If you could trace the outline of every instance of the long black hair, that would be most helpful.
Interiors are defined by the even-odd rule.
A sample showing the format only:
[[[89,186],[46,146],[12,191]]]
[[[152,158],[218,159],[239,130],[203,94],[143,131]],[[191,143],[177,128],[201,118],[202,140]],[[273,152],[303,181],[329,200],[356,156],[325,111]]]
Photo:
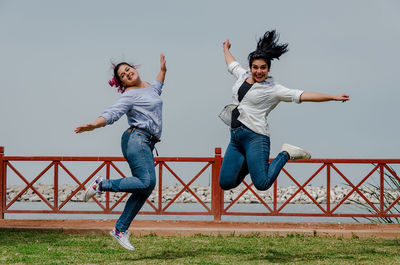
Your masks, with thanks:
[[[262,38],[259,39],[256,50],[252,52],[248,55],[249,67],[251,68],[253,61],[257,59],[261,59],[265,60],[270,69],[272,59],[279,59],[280,56],[288,51],[288,43],[278,44],[279,38],[279,34],[274,30],[265,32]]]

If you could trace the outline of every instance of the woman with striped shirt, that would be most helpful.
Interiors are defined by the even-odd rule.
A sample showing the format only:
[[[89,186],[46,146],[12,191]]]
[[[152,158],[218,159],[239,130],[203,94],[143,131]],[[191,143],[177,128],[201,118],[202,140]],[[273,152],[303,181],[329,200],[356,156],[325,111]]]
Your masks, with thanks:
[[[154,166],[153,150],[155,145],[159,140],[161,136],[162,126],[162,103],[161,94],[166,72],[166,63],[164,55],[160,54],[160,71],[153,82],[142,81],[135,66],[124,62],[114,66],[114,74],[113,78],[109,83],[111,86],[115,86],[122,95],[115,104],[106,109],[94,122],[79,126],[75,130],[76,133],[80,133],[93,130],[113,123],[126,114],[128,119],[129,128],[122,134],[121,143],[122,152],[130,167],[132,176],[118,179],[104,179],[97,177],[90,186],[86,188],[86,192],[83,201],[87,201],[96,194],[104,191],[115,192],[127,192],[132,193],[127,201],[123,211],[116,224],[114,229],[110,232],[111,236],[122,246],[127,249],[133,251],[134,249],[129,240],[129,234],[128,229],[131,223],[139,211],[142,207],[154,188],[156,183],[156,176]]]

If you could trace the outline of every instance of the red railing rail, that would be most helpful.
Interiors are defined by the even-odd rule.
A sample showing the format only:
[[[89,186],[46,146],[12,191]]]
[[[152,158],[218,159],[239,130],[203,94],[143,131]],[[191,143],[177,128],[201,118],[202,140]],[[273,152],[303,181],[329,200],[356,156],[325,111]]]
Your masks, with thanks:
[[[218,180],[222,161],[221,148],[215,148],[214,157],[155,157],[155,166],[158,173],[157,202],[146,201],[152,210],[139,212],[142,214],[171,215],[211,215],[215,221],[219,221],[223,215],[256,216],[351,217],[400,217],[397,211],[392,211],[400,202],[400,194],[389,201],[384,196],[386,179],[388,176],[400,182],[400,178],[390,165],[400,165],[400,159],[316,159],[295,161],[288,164],[321,165],[301,184],[287,166],[281,171],[295,184],[296,190],[283,202],[278,203],[278,191],[277,180],[273,186],[273,203],[266,202],[253,187],[252,183],[243,182],[245,188],[230,202],[224,203],[224,192],[219,186]],[[87,157],[65,156],[4,156],[4,147],[0,147],[0,220],[7,213],[99,214],[118,214],[122,212],[115,209],[127,195],[126,193],[114,203],[110,203],[110,194],[106,192],[104,204],[94,197],[93,200],[101,210],[88,211],[63,209],[65,205],[69,203],[75,195],[87,185],[100,170],[105,170],[105,177],[109,180],[112,170],[122,177],[127,177],[115,163],[126,161],[121,157]],[[49,209],[44,210],[20,209],[12,209],[12,207],[23,194],[30,188]],[[338,210],[353,193],[364,199],[371,209],[370,213],[340,213]],[[287,212],[287,206],[299,193],[303,193],[321,212]],[[260,210],[251,212],[233,211],[233,207],[246,192],[257,198],[259,204],[265,206]],[[94,162],[100,164],[83,180],[78,179],[67,166],[65,162]],[[204,176],[208,169],[210,173],[211,203],[205,203],[193,189],[193,184]],[[170,201],[163,204],[163,183],[165,172],[171,175],[183,187],[173,197]],[[326,182],[326,201],[324,205],[309,193],[305,187],[321,175]],[[170,208],[184,192],[191,194],[202,210],[190,211],[177,211]],[[331,200],[332,174],[339,177],[351,190],[336,205]],[[17,161],[23,161],[31,163],[49,163],[38,175],[29,181],[18,169]],[[379,203],[371,202],[360,187],[366,184],[373,174],[379,174]],[[175,171],[171,165],[177,163],[202,163],[202,167],[190,180],[186,180]],[[6,192],[8,171],[12,172],[18,178],[27,185],[13,198],[7,199]],[[48,199],[33,186],[52,169],[53,193],[52,199]],[[353,166],[360,165],[367,165],[371,167],[367,174],[357,181],[343,173],[339,166],[345,164]],[[69,178],[76,183],[76,187],[64,200],[60,201],[59,190],[60,172],[64,173]],[[323,169],[327,174],[322,174]]]

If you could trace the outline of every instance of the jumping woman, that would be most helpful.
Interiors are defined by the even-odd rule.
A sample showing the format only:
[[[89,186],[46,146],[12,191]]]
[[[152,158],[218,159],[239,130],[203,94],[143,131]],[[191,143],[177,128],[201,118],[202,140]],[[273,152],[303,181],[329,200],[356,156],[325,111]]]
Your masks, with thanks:
[[[258,41],[256,50],[248,55],[249,70],[244,69],[235,59],[230,52],[231,45],[228,39],[223,43],[223,49],[228,71],[237,79],[232,88],[233,98],[233,104],[227,105],[220,114],[220,118],[230,127],[230,142],[225,153],[219,178],[219,183],[222,189],[227,190],[237,187],[249,173],[255,187],[259,190],[267,190],[274,182],[288,160],[310,159],[311,155],[302,148],[287,144],[283,144],[281,151],[271,163],[269,163],[270,149],[270,134],[267,119],[269,113],[282,101],[299,103],[304,102],[345,101],[349,100],[349,96],[345,94],[330,95],[313,92],[307,92],[287,88],[275,82],[269,74],[272,60],[277,59],[288,50],[288,44],[278,44],[279,37],[275,30],[266,32],[262,38]]]
[[[114,75],[109,84],[116,87],[122,95],[115,104],[108,108],[92,123],[79,126],[75,129],[75,133],[80,133],[93,130],[114,123],[126,113],[130,127],[122,134],[121,143],[122,152],[130,167],[132,176],[124,178],[110,180],[97,177],[88,188],[87,186],[83,201],[87,201],[96,194],[104,191],[115,192],[127,192],[132,193],[127,201],[123,211],[116,224],[114,229],[110,232],[111,236],[123,247],[133,252],[134,248],[129,241],[129,234],[128,229],[132,221],[142,207],[154,188],[156,183],[156,177],[154,165],[153,150],[155,145],[159,140],[161,136],[162,126],[162,101],[160,97],[167,69],[164,55],[160,54],[160,71],[153,82],[142,81],[136,68],[136,66],[123,62],[114,66]]]

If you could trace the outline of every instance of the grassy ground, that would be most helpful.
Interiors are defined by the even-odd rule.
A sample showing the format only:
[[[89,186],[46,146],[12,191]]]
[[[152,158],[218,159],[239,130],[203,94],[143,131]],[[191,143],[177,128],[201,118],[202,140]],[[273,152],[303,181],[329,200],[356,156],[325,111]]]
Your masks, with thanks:
[[[0,264],[157,264],[201,264],[205,265],[218,264],[323,264],[400,264],[400,240],[372,239],[361,239],[357,238],[345,239],[297,236],[277,237],[241,236],[216,237],[208,236],[171,237],[148,236],[131,238],[131,242],[136,248],[136,252],[130,252],[123,249],[109,236],[69,235],[58,233],[16,232],[0,232]]]

